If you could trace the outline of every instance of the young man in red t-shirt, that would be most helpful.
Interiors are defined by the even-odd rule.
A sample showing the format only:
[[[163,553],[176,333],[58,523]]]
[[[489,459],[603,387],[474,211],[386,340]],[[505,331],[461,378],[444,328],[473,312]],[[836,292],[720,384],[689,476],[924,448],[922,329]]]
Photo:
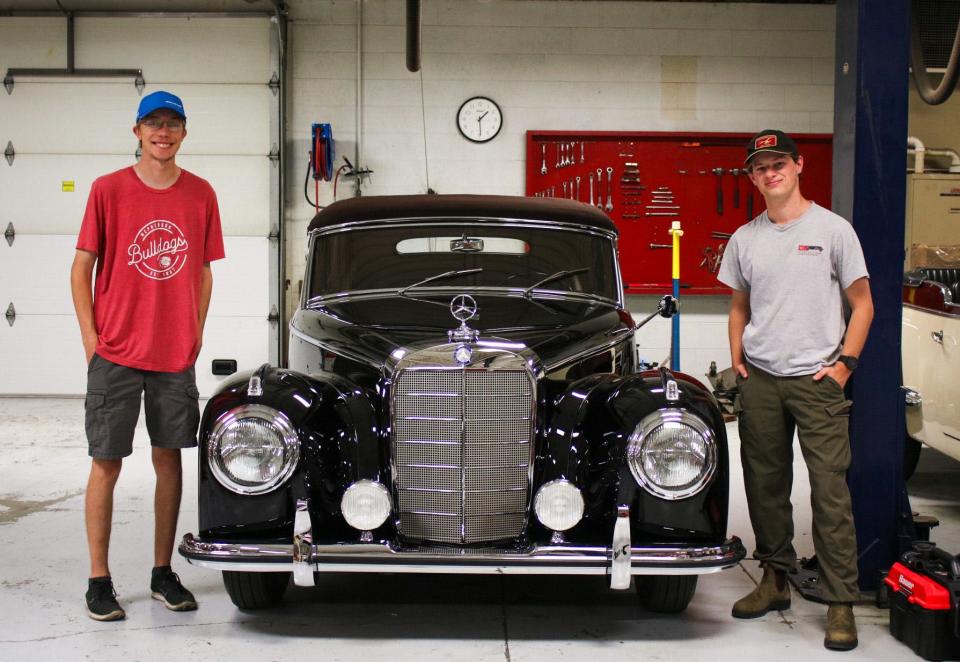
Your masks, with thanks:
[[[151,578],[151,594],[173,611],[196,610],[197,602],[170,567],[182,488],[181,449],[195,446],[199,412],[194,366],[200,348],[212,287],[210,262],[225,257],[216,195],[208,182],[178,167],[174,158],[187,134],[185,112],[180,98],[161,90],[142,98],[133,129],[143,152],[138,164],[98,178],[91,188],[71,270],[71,288],[88,366],[85,425],[92,465],[86,492],[85,513],[91,568],[86,600],[89,617],[102,621],[124,619],[125,613],[117,601],[108,565],[114,489],[124,458],[132,453],[132,442],[143,396],[156,476],[154,567]],[[90,288],[95,266],[96,281]]]

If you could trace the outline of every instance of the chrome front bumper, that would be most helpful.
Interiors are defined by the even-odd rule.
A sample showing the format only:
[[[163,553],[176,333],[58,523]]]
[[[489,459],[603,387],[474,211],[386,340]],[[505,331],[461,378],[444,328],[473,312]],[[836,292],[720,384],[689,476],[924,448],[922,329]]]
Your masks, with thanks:
[[[733,536],[720,545],[700,547],[684,545],[632,546],[629,539],[628,511],[621,507],[611,546],[582,546],[565,544],[535,545],[523,550],[484,549],[451,547],[400,547],[388,542],[350,543],[314,545],[305,509],[298,511],[292,544],[251,544],[202,541],[187,533],[179,546],[179,552],[190,564],[217,570],[252,572],[291,572],[297,585],[314,585],[314,573],[335,572],[380,572],[403,573],[596,575],[611,575],[611,588],[628,589],[631,575],[677,575],[713,573],[731,567],[744,558],[745,550],[739,538]]]

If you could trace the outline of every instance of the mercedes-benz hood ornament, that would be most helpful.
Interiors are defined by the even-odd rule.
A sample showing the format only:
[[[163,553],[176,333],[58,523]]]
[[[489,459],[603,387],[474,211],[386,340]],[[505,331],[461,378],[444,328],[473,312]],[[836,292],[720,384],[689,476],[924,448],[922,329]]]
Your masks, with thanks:
[[[478,308],[477,304],[474,298],[466,294],[461,294],[454,297],[450,303],[450,310],[453,317],[460,322],[460,327],[454,330],[448,331],[448,337],[451,342],[456,341],[466,342],[467,341],[476,341],[478,334],[477,330],[471,329],[467,324],[469,320],[477,318]]]

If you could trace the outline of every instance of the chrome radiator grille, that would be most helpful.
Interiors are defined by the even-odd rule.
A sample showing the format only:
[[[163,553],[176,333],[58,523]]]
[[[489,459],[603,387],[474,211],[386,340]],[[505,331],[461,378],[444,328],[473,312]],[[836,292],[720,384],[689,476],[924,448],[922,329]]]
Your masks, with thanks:
[[[532,456],[534,393],[532,380],[525,370],[421,369],[403,371],[393,386],[394,438],[393,454],[402,534],[415,539],[453,543],[471,543],[517,537],[524,527],[529,494],[529,473]]]

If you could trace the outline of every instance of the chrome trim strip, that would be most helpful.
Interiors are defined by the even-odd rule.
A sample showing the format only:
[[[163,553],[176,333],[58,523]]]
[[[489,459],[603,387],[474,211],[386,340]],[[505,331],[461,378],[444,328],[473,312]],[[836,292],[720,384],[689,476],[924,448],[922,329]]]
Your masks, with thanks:
[[[430,493],[459,493],[460,489],[454,490],[450,489],[434,488],[406,487],[403,491]],[[496,494],[511,492],[521,492],[526,490],[526,488],[505,488],[503,489],[477,489],[467,490],[471,494],[497,493]]]
[[[960,318],[960,303],[955,303],[947,302],[946,305],[952,310],[948,312],[939,311],[905,302],[902,304],[904,308],[910,308],[922,312],[950,319],[955,319]]]
[[[427,515],[441,517],[460,517],[460,513],[451,513],[440,511],[434,511],[414,509],[399,511],[405,514]],[[483,516],[496,516],[526,514],[526,509],[522,510],[502,511],[485,511]],[[472,494],[469,490],[466,494]]]
[[[626,310],[626,291],[623,280],[619,257],[619,250],[618,246],[619,242],[619,238],[615,237],[612,242],[613,258],[613,263],[615,266],[617,281],[617,298],[619,307]]]
[[[386,543],[313,545],[310,560],[315,572],[391,572],[477,574],[610,574],[612,562],[612,549],[605,547],[535,545],[527,551],[496,554],[471,548],[451,548],[450,553],[443,554],[429,551],[403,551]],[[700,547],[630,547],[630,575],[670,574],[707,574],[731,567],[744,558],[746,552],[739,538],[732,537],[720,545]],[[219,570],[270,572],[293,571],[290,546],[201,542],[188,532],[179,546],[179,552],[192,565]]]
[[[351,230],[400,223],[415,227],[429,227],[454,225],[464,223],[479,223],[486,226],[501,227],[519,227],[548,228],[587,233],[608,238],[617,238],[617,232],[603,230],[593,225],[561,222],[557,221],[534,219],[518,219],[498,217],[460,216],[438,216],[428,221],[421,217],[410,217],[382,218],[349,222],[317,229],[310,231],[309,236],[317,236],[338,233]]]
[[[360,565],[331,563],[323,565],[317,572],[334,573],[350,573],[365,572],[376,573],[445,574],[472,575],[476,574],[517,575],[549,575],[553,576],[594,575],[609,575],[607,568],[587,567],[529,567],[499,566],[411,565],[389,564],[366,564]],[[269,568],[253,563],[237,563],[186,559],[190,565],[218,571],[267,572],[291,572],[291,564],[272,564]],[[680,567],[670,568],[643,568],[635,566],[631,569],[631,576],[648,575],[703,575],[717,573],[735,566],[735,562],[728,565],[699,568]]]

